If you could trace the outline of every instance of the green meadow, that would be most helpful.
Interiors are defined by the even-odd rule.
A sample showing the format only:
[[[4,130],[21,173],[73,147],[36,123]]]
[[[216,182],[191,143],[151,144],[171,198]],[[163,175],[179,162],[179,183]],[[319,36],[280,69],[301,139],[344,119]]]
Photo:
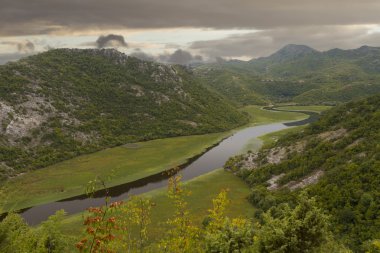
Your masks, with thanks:
[[[278,139],[287,134],[290,133],[301,131],[307,126],[305,124],[304,126],[300,126],[288,128],[283,130],[271,133],[261,136],[254,142],[249,146],[246,147],[247,150],[257,150],[257,146],[261,144],[263,146],[269,146],[275,143]],[[316,112],[320,113],[329,109],[333,107],[330,106],[282,106],[280,107],[276,108],[280,110],[299,111],[309,111]]]
[[[109,187],[133,181],[158,173],[185,163],[188,159],[201,153],[209,147],[232,134],[236,129],[228,132],[201,135],[180,137],[161,139],[131,144],[108,149],[87,155],[80,156],[39,170],[29,172],[8,181],[2,190],[3,197],[1,207],[5,211],[16,210],[83,194],[87,183],[97,177],[105,179],[112,174],[107,186]],[[258,106],[248,106],[241,109],[249,115],[251,120],[249,125],[255,125],[303,119],[306,114],[291,112],[277,112],[264,110]],[[252,139],[247,145],[247,149],[260,148],[261,142],[257,139]]]
[[[215,134],[170,138],[150,141],[112,148],[91,154],[77,157],[51,166],[22,175],[8,182],[2,191],[7,196],[5,205],[3,205],[5,210],[14,210],[39,204],[46,203],[73,196],[83,194],[87,183],[92,180],[97,176],[105,180],[112,175],[107,186],[113,186],[137,180],[183,164],[188,159],[200,153],[210,146],[218,142],[223,138],[228,136],[230,133],[220,133]]]
[[[331,106],[323,106],[315,105],[313,106],[282,106],[277,109],[282,110],[299,111],[308,111],[319,112],[319,113],[327,110],[333,107]]]
[[[246,113],[250,116],[252,124],[266,124],[271,123],[288,121],[299,120],[303,119],[307,117],[306,115],[302,113],[292,112],[285,112],[287,111],[281,112],[275,111],[263,110],[261,106],[250,105],[252,106],[247,106],[242,108],[241,111],[245,112]],[[304,107],[300,107],[298,108],[302,108]]]
[[[222,189],[228,189],[228,197],[230,201],[226,212],[229,217],[245,217],[249,218],[253,216],[254,209],[250,203],[246,199],[250,192],[249,186],[233,174],[222,169],[218,169],[211,172],[195,178],[184,183],[184,189],[190,191],[191,195],[186,198],[192,222],[197,225],[201,225],[203,220],[207,214],[207,210],[212,207],[212,201]],[[167,196],[167,188],[162,188],[140,195],[143,197],[149,198],[155,205],[152,210],[151,215],[151,223],[148,228],[149,234],[149,238],[160,239],[167,227],[165,222],[174,215],[174,211],[173,204]],[[63,222],[63,232],[68,235],[79,236],[84,228],[82,214],[77,214],[67,217]],[[207,191],[204,190],[207,185]]]

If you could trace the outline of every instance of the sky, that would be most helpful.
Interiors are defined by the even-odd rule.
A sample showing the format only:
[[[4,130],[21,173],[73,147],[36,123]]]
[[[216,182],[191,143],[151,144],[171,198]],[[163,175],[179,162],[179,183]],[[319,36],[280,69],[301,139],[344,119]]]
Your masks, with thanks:
[[[125,53],[146,59],[152,59],[165,62],[184,63],[195,61],[211,61],[218,58],[246,60],[269,55],[287,44],[304,44],[321,51],[329,50],[333,48],[352,49],[363,45],[380,46],[380,0],[372,0],[232,0],[112,0],[0,0],[0,63],[55,48],[116,48]]]

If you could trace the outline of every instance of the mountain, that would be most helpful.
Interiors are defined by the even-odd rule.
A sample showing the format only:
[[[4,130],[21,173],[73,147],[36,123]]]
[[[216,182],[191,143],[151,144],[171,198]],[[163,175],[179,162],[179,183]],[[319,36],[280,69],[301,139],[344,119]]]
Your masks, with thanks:
[[[348,50],[334,49],[324,52],[320,52],[306,46],[300,45],[287,45],[269,57],[265,57],[248,61],[251,65],[251,69],[257,73],[280,77],[297,77],[299,78],[306,77],[312,73],[321,74],[320,71],[327,71],[330,75],[334,75],[334,71],[342,67],[346,67],[350,66],[363,74],[376,74],[380,70],[379,66],[380,48],[376,47],[363,46],[357,49]]]
[[[201,79],[206,80],[207,85],[237,104],[242,104],[260,102],[295,102],[303,104],[312,104],[321,103],[334,104],[348,101],[380,92],[380,48],[364,46],[357,49],[349,50],[334,49],[324,52],[320,52],[309,47],[301,45],[288,45],[269,56],[251,60],[247,62],[234,62],[230,61],[200,66],[195,71]],[[245,76],[237,82],[234,80],[234,76]],[[234,95],[229,95],[229,89],[234,90]]]
[[[43,167],[78,155],[121,144],[152,139],[184,135],[201,134],[226,130],[239,126],[247,121],[246,117],[218,95],[203,87],[189,70],[180,66],[172,66],[138,60],[111,49],[101,50],[57,49],[26,58],[17,62],[0,66],[0,155],[1,159],[0,172],[3,178],[31,169]]]
[[[266,211],[273,206],[281,207],[281,203],[294,204],[297,197],[305,191],[311,196],[315,196],[319,205],[331,216],[333,233],[355,252],[367,252],[367,247],[370,241],[378,238],[380,231],[380,188],[380,94],[363,100],[351,102],[333,109],[323,114],[320,119],[299,133],[285,136],[272,145],[263,149],[256,153],[250,153],[230,159],[225,167],[242,177],[252,188],[250,201],[257,209],[257,217],[261,218],[261,212]]]
[[[268,99],[264,97],[260,94],[256,93],[253,86],[260,82],[260,78],[258,76],[254,75],[247,71],[242,71],[234,69],[229,66],[225,67],[215,66],[217,67],[202,66],[194,70],[196,74],[203,84],[208,88],[218,93],[235,105],[239,106],[253,104],[260,104],[264,105],[268,103]]]
[[[316,50],[312,48],[305,45],[301,45],[289,44],[282,48],[278,51],[271,55],[267,57],[263,57],[256,60],[252,60],[249,62],[255,63],[253,62],[260,61],[264,61],[280,63],[298,59],[300,58],[307,57],[312,55],[315,56],[319,54],[320,53]]]

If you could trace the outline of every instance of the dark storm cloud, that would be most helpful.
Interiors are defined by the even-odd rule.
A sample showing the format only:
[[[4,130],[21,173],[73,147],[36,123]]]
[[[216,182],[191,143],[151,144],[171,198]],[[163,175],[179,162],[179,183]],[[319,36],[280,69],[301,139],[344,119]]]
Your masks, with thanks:
[[[178,50],[177,50],[168,58],[168,62],[173,63],[184,65],[192,61],[193,60],[193,56],[188,52],[180,49]]]
[[[328,50],[337,47],[347,49],[359,47],[363,45],[380,46],[380,33],[373,33],[369,30],[360,26],[356,27],[346,26],[309,26],[311,27],[281,28],[271,29],[253,33],[231,36],[220,40],[198,41],[193,43],[189,48],[212,58],[220,56],[225,57],[240,57],[245,56],[254,57],[267,56],[287,44],[303,44],[308,45],[318,50]]]
[[[179,49],[177,50],[171,54],[167,54],[159,55],[158,57],[158,61],[172,64],[187,65],[193,63],[200,62],[204,61],[203,60],[202,56],[198,55],[193,55],[189,52],[181,49]]]
[[[47,0],[0,0],[0,35],[15,35],[42,34],[57,31],[94,29],[99,28],[146,28],[191,27],[236,28],[247,28],[272,29],[276,27],[323,25],[370,24],[380,24],[380,2],[376,0],[318,0],[285,0],[281,1],[275,0],[210,0],[206,1],[202,0],[185,1],[177,0],[109,0],[105,2],[100,0],[59,0],[55,1]]]
[[[112,47],[127,47],[127,43],[125,41],[124,37],[120,35],[110,34],[109,35],[103,36],[103,35],[98,38],[96,42],[96,46],[99,48]]]
[[[26,42],[21,42],[17,44],[18,53],[19,52],[29,53],[34,51],[35,47],[33,43],[29,41],[24,41]]]

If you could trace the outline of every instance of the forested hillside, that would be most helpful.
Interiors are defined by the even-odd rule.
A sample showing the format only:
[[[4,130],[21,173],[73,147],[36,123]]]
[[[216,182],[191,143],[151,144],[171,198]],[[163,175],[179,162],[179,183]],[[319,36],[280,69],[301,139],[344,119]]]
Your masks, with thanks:
[[[206,80],[206,84],[238,104],[261,103],[268,100],[278,102],[295,102],[303,104],[334,104],[344,102],[374,94],[380,92],[379,80],[380,60],[380,48],[364,46],[353,50],[345,50],[335,49],[324,52],[320,52],[309,47],[300,45],[289,45],[269,56],[251,60],[247,62],[241,61],[228,61],[212,64],[207,64],[197,68],[196,72],[200,78]]]
[[[257,208],[256,217],[262,219],[262,213],[269,210],[274,213],[282,208],[282,203],[288,203],[292,206],[296,204],[296,199],[305,192],[310,196],[315,196],[318,204],[331,218],[333,231],[337,239],[341,240],[355,252],[367,252],[372,240],[380,238],[380,106],[380,94],[363,100],[351,102],[333,109],[323,114],[319,121],[309,126],[301,132],[296,134],[290,134],[280,139],[272,146],[268,146],[256,153],[250,153],[232,158],[226,163],[225,168],[234,172],[245,180],[252,188],[252,193],[249,200]]]
[[[233,128],[246,122],[246,117],[237,111],[221,97],[211,92],[199,83],[188,69],[180,66],[172,66],[138,60],[111,49],[101,50],[57,49],[26,58],[17,62],[0,66],[0,174],[2,179],[30,169],[40,168],[78,155],[125,143],[159,138],[221,131]]]

